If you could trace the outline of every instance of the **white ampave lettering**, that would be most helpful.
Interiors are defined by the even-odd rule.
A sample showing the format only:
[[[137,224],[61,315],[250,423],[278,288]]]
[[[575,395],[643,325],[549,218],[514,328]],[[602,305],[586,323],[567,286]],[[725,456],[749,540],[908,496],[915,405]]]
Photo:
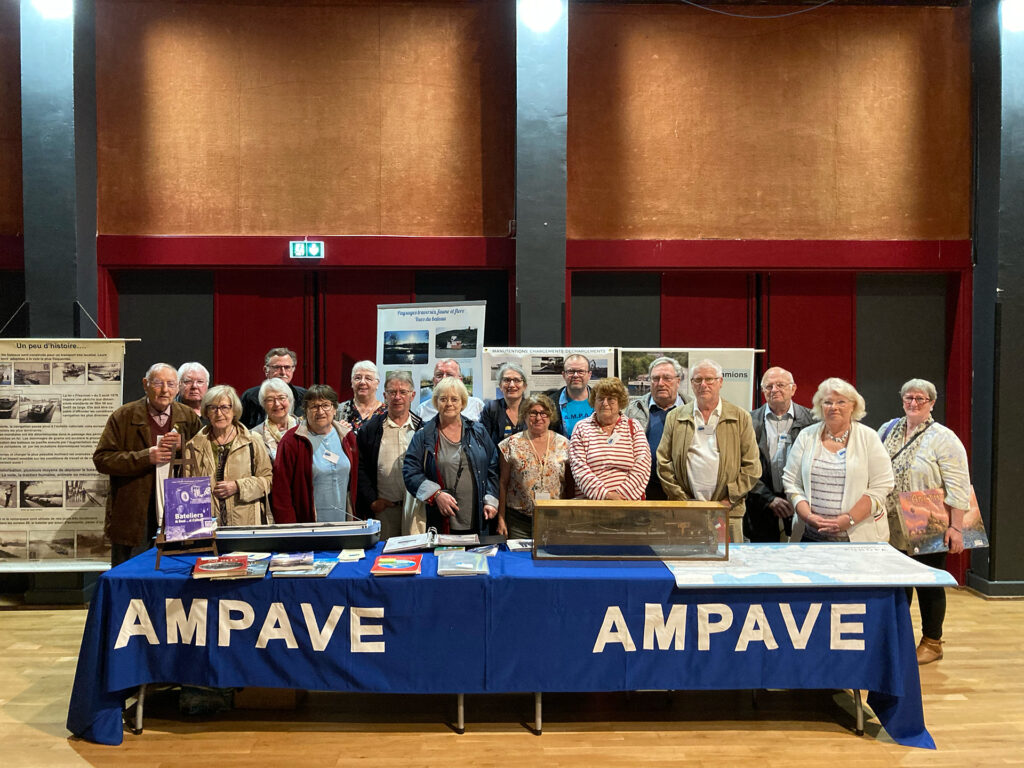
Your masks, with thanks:
[[[208,617],[210,608],[208,599],[194,599],[186,611],[181,599],[167,598],[164,605],[166,628],[166,644],[206,646],[208,637]],[[354,653],[386,653],[386,641],[366,639],[384,636],[384,607],[353,607],[349,611],[349,629],[350,651]],[[216,602],[216,618],[217,646],[228,647],[237,641],[236,634],[251,629],[256,623],[257,616],[253,606],[245,601],[223,599]],[[277,641],[289,649],[298,649],[299,641],[284,602],[275,602],[270,604],[262,618],[259,631],[253,642],[254,647],[260,649],[271,647],[272,641]],[[127,605],[115,643],[114,649],[126,648],[133,637],[143,638],[151,645],[160,645],[161,641],[144,600],[133,597]],[[326,650],[345,611],[346,606],[332,605],[322,625],[312,604],[300,603],[305,633],[313,650],[319,652]]]
[[[752,644],[762,644],[767,651],[779,649],[779,638],[786,638],[793,650],[806,650],[824,604],[811,602],[802,622],[798,622],[789,603],[768,604],[777,608],[774,628],[764,605],[753,603],[748,606],[733,647],[735,652],[746,652]],[[666,619],[662,604],[649,603],[645,605],[642,633],[642,650],[684,650],[688,611],[687,604],[672,605]],[[844,650],[861,651],[865,649],[863,621],[848,621],[848,617],[865,616],[866,603],[834,603],[829,606],[829,650]],[[709,651],[716,635],[724,634],[734,625],[734,610],[724,603],[707,603],[695,605],[697,644],[698,651]],[[616,645],[628,652],[636,651],[636,645],[620,606],[607,606],[592,652],[603,653],[608,645]]]

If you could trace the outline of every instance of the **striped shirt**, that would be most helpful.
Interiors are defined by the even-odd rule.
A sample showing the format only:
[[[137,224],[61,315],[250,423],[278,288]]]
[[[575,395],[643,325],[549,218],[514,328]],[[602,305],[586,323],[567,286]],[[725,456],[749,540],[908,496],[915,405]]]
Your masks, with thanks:
[[[845,513],[842,506],[846,475],[846,449],[834,453],[822,449],[812,460],[810,479],[810,495],[812,510],[817,515],[833,518]],[[820,541],[848,541],[850,536],[845,532],[835,535],[824,535],[808,524],[806,531],[807,538]]]
[[[578,494],[584,498],[598,500],[605,499],[609,492],[616,491],[628,500],[642,500],[650,476],[651,462],[651,452],[642,426],[631,419],[620,416],[611,435],[603,433],[596,417],[592,416],[579,422],[574,429],[569,445],[569,459]]]

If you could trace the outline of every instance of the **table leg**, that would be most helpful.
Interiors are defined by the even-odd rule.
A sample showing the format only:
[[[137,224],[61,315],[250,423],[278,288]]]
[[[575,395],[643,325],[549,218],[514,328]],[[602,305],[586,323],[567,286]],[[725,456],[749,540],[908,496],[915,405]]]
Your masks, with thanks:
[[[855,732],[857,736],[863,736],[864,732],[864,712],[861,694],[860,690],[855,689],[852,691],[854,700],[856,717],[856,725]]]
[[[537,735],[541,735],[542,731],[542,692],[535,692],[534,695],[535,719],[534,726],[534,733]]]
[[[464,734],[465,730],[465,719],[464,698],[464,694],[460,693],[457,696],[457,719],[455,731],[459,734]]]
[[[146,689],[146,684],[142,684],[138,689],[135,716],[135,723],[132,731],[134,735],[140,735],[143,731],[143,724],[144,704]]]

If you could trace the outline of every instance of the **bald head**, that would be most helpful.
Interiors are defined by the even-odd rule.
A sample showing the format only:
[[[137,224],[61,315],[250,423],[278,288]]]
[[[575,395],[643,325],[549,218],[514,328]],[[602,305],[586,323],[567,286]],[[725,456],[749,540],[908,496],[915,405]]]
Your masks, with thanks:
[[[766,370],[761,380],[761,388],[764,399],[769,408],[777,415],[787,412],[790,408],[796,387],[792,374],[784,368],[776,366]]]

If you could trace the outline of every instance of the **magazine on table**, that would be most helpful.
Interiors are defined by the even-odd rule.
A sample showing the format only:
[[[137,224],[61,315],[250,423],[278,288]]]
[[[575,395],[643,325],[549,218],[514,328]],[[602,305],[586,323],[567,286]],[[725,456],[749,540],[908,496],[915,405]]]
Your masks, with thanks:
[[[475,552],[467,551],[465,552],[445,552],[437,556],[437,572],[439,576],[450,576],[481,575],[490,573],[486,554]]]
[[[297,566],[275,571],[271,567],[271,574],[273,578],[320,578],[328,576],[338,563],[337,559],[325,560],[313,560],[305,565]]]
[[[193,567],[192,578],[197,579],[215,579],[242,576],[248,572],[249,558],[244,554],[228,554],[212,557],[198,557]]]
[[[369,573],[376,576],[418,575],[421,571],[422,554],[388,555],[381,554],[377,557]]]
[[[278,553],[273,556],[270,561],[270,573],[307,568],[314,563],[314,554],[311,550],[306,552],[284,553]]]
[[[408,552],[422,550],[432,550],[439,546],[459,546],[478,545],[480,541],[478,534],[439,534],[433,527],[424,533],[389,538],[384,546],[383,553],[388,554],[399,552]]]
[[[946,551],[945,534],[950,524],[950,511],[945,502],[945,492],[941,487],[916,491],[900,492],[899,497],[901,510],[906,529],[909,555],[920,555]],[[972,486],[969,511],[965,511],[962,526],[962,534],[965,549],[981,548],[989,546],[976,495]]]
[[[168,478],[163,480],[164,494],[164,537],[166,541],[181,541],[211,537],[217,525],[212,506],[211,481],[210,477],[195,477],[191,478]]]

